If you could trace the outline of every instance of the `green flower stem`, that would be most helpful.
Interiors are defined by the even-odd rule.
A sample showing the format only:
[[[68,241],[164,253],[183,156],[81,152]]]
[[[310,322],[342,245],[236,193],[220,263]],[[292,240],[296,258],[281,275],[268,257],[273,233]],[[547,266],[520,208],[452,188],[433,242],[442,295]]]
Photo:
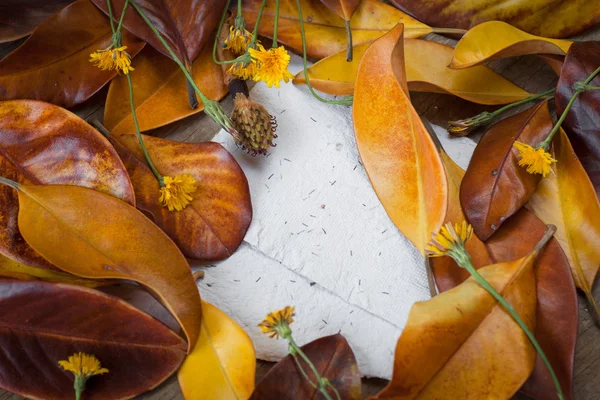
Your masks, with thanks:
[[[7,178],[3,177],[0,176],[0,184],[2,184],[10,187],[17,190],[20,190],[19,184],[18,183]]]
[[[277,40],[278,28],[278,24],[280,9],[280,0],[276,0],[274,25],[273,42],[272,47],[275,48],[278,46]]]
[[[353,57],[353,47],[352,30],[350,25],[350,21],[348,20],[349,21],[345,21],[346,34],[347,38],[347,44],[346,61],[348,62],[352,61]]]
[[[172,58],[180,68],[204,104],[206,114],[207,114],[223,128],[232,134],[236,132],[229,118],[225,114],[220,106],[216,101],[208,99],[198,87],[190,73],[185,66],[145,14],[135,2],[136,1],[130,1],[132,5],[163,45],[168,51]]]
[[[266,0],[263,0],[257,16],[254,29],[252,38],[248,48],[254,48],[255,45],[257,40],[260,21],[266,5]],[[277,24],[277,20],[276,18],[276,22]]]
[[[213,61],[220,65],[228,63],[217,59],[217,48],[222,30],[228,11],[230,3],[230,0],[227,0],[224,9],[219,23],[217,32],[213,46]],[[240,17],[241,1],[242,0],[238,0],[238,15],[235,20]],[[234,61],[236,60],[231,60]]]
[[[492,119],[500,115],[504,112],[510,109],[518,106],[544,97],[553,94],[555,91],[555,89],[551,89],[542,93],[534,95],[519,101],[506,105],[495,111],[491,113]]]
[[[74,387],[76,398],[76,400],[80,400],[83,393],[85,391],[86,383],[87,378],[85,378],[77,374],[75,376],[74,383]]]
[[[325,378],[321,377],[318,371],[314,365],[308,357],[295,342],[292,336],[290,335],[285,338],[288,340],[290,348],[293,350],[292,355],[295,359],[295,353],[299,355],[307,364],[317,379],[318,385],[319,390],[327,400],[333,400],[327,391],[327,386],[332,387],[336,393],[338,400],[340,397],[337,391]],[[303,374],[306,378],[313,386],[317,386],[309,379],[307,375],[302,368],[298,360],[296,360],[299,367]]]
[[[320,101],[326,103],[331,104],[351,106],[353,102],[353,96],[348,96],[343,98],[339,100],[327,100],[319,96],[314,90],[310,83],[307,68],[307,54],[306,37],[303,18],[301,7],[300,0],[296,0],[301,31],[303,52],[303,59],[304,75],[306,83],[312,95]]]
[[[560,128],[572,106],[579,95],[581,93],[586,90],[587,85],[600,73],[600,66],[582,83],[584,84],[577,85],[577,82],[574,86],[575,91],[562,114],[545,140],[540,143],[537,148],[542,148],[548,151],[553,138]]]
[[[239,15],[235,18],[238,18],[242,16],[242,0],[238,0],[237,8],[238,14]],[[224,9],[227,10],[227,7]]]
[[[297,366],[301,373],[308,383],[316,389],[318,389],[318,386],[312,381],[308,375],[304,370],[301,364],[295,351],[294,349],[294,352],[290,352]]]
[[[470,255],[463,246],[457,246],[450,254],[460,266],[466,269],[484,289],[486,289],[510,314],[524,332],[532,344],[547,368],[555,385],[559,400],[564,400],[564,396],[558,379],[550,363],[541,347],[535,337],[510,303],[507,302],[502,295],[495,290],[477,270],[473,267]],[[547,239],[548,231],[545,236],[537,246],[544,245],[554,232],[552,231]]]
[[[112,44],[116,47],[120,47],[122,43],[122,39],[121,30],[124,19],[125,14],[128,4],[128,0],[125,1],[119,21],[118,25],[115,29],[113,18],[113,15],[111,1],[107,0],[107,6],[109,13],[109,18],[111,29],[113,33],[113,42]]]

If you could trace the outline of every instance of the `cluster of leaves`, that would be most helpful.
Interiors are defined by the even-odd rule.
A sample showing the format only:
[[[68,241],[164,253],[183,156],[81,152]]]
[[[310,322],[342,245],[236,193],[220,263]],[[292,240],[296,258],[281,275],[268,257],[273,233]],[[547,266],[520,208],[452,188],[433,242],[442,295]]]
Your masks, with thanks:
[[[200,184],[190,205],[180,212],[169,211],[158,202],[160,188],[136,137],[127,77],[94,67],[89,61],[90,52],[108,47],[113,35],[106,0],[26,1],[0,16],[12,22],[0,30],[0,42],[31,36],[0,63],[0,192],[0,292],[1,336],[10,365],[2,365],[1,387],[30,398],[72,398],[74,378],[55,363],[79,351],[95,355],[110,372],[89,382],[88,398],[129,398],[154,388],[177,371],[184,398],[313,398],[319,393],[313,378],[326,377],[343,399],[360,399],[360,376],[352,350],[341,334],[322,338],[302,347],[316,368],[305,377],[306,367],[291,355],[281,361],[254,387],[255,353],[248,335],[222,311],[202,301],[186,258],[207,261],[227,259],[242,241],[252,215],[247,178],[232,156],[217,143],[179,143],[148,136],[143,138],[155,166],[165,175],[189,174]],[[576,286],[584,292],[599,315],[590,290],[600,264],[600,190],[600,91],[581,91],[573,104],[574,84],[583,81],[600,65],[599,44],[546,38],[569,36],[598,22],[600,12],[592,0],[581,2],[582,19],[565,12],[560,24],[539,11],[546,8],[523,0],[496,7],[494,13],[460,0],[453,8],[439,2],[392,1],[408,14],[378,0],[246,0],[240,8],[249,26],[262,14],[257,34],[272,37],[277,25],[279,43],[321,60],[293,80],[333,95],[354,95],[354,121],[357,146],[374,188],[391,219],[424,255],[429,237],[445,222],[470,221],[476,234],[466,243],[475,267],[512,306],[534,333],[555,371],[566,398],[572,398],[573,355],[577,330]],[[392,381],[376,398],[462,398],[468,387],[471,398],[508,397],[520,390],[538,399],[555,398],[556,390],[549,373],[524,332],[496,300],[450,258],[429,259],[440,296],[415,305],[397,347]],[[413,108],[408,91],[444,93],[485,105],[510,104],[533,96],[484,65],[489,60],[541,53],[560,76],[555,95],[557,114],[571,108],[549,152],[556,161],[547,177],[528,173],[521,165],[515,141],[535,146],[551,132],[553,124],[547,101],[493,125],[481,140],[466,172],[449,158]],[[134,62],[135,73],[131,75],[134,108],[142,131],[151,130],[204,110],[192,91],[169,51],[131,8],[124,16],[122,40]],[[226,0],[178,1],[135,0],[207,97],[218,101],[228,93],[222,68],[212,60],[212,44]],[[66,109],[85,101],[110,82],[103,121],[111,134],[106,137]],[[145,289],[172,314],[161,323],[140,309],[106,292],[114,284],[126,285],[128,294]],[[470,28],[455,48],[419,38],[431,32],[461,33]],[[536,245],[548,223],[558,226],[556,236],[542,249]],[[511,20],[500,22],[506,7],[521,9]],[[125,1],[113,0],[114,15],[120,16]],[[303,9],[305,32],[301,32],[298,5]],[[600,87],[600,77],[587,83]],[[180,328],[188,343],[175,334]]]

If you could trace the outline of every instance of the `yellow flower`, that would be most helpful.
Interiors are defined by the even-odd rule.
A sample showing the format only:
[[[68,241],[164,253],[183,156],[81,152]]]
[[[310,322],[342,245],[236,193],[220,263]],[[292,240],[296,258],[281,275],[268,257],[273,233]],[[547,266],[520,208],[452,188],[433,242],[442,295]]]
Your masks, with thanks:
[[[258,325],[263,333],[267,334],[271,338],[276,337],[278,340],[279,336],[286,338],[291,334],[290,324],[294,322],[293,316],[295,316],[294,307],[286,306],[285,308],[269,313],[263,321]]]
[[[236,62],[229,68],[228,72],[238,78],[244,80],[255,79],[258,70],[256,62],[253,60],[244,65],[244,62]]]
[[[557,160],[553,159],[551,155],[542,148],[537,149],[524,143],[516,142],[512,145],[518,150],[520,158],[519,162],[519,166],[526,167],[529,174],[541,174],[544,178],[550,173],[552,164],[557,162]]]
[[[245,53],[247,47],[250,42],[251,38],[251,33],[245,29],[236,29],[231,25],[228,39],[224,43],[224,48],[229,50],[236,55],[241,55]]]
[[[127,74],[135,69],[131,65],[131,60],[129,54],[126,52],[127,46],[122,46],[120,47],[110,47],[104,50],[98,50],[90,55],[90,60],[94,65],[103,70],[116,70],[125,74]]]
[[[76,394],[76,399],[79,400],[85,388],[87,379],[95,375],[101,375],[109,372],[109,370],[101,367],[100,361],[93,355],[78,352],[68,357],[68,361],[64,360],[58,361],[59,366],[65,370],[73,373],[75,377],[74,383],[74,387]]]
[[[182,211],[193,199],[191,194],[195,192],[197,188],[196,185],[196,181],[194,177],[188,174],[184,174],[173,177],[165,176],[163,177],[165,186],[161,187],[159,202],[170,211]]]
[[[464,246],[471,236],[473,231],[471,225],[464,221],[461,223],[455,223],[454,226],[450,223],[446,223],[437,234],[432,234],[432,239],[429,243],[426,249],[429,256],[434,257],[438,257],[448,255],[448,252],[453,250],[457,247],[461,247],[464,248]]]
[[[264,48],[254,49],[247,49],[253,59],[257,61],[258,65],[258,70],[253,80],[262,80],[270,87],[275,86],[280,88],[280,81],[283,80],[287,83],[294,76],[287,70],[290,60],[290,56],[283,45],[266,50]]]

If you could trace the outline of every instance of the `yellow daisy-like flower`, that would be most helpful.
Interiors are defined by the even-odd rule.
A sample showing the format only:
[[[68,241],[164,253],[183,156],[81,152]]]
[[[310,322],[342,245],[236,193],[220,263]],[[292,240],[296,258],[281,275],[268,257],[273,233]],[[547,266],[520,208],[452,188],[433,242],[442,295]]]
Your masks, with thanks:
[[[243,80],[247,80],[251,79],[254,80],[258,70],[257,63],[253,60],[244,65],[244,62],[236,62],[229,68],[228,72],[238,78]]]
[[[527,144],[519,142],[516,142],[512,145],[518,150],[520,158],[519,162],[519,166],[526,167],[529,174],[541,174],[544,178],[550,173],[552,164],[558,162],[551,155],[542,148],[537,149]]]
[[[90,60],[94,65],[103,70],[116,70],[124,74],[128,74],[135,69],[131,65],[131,59],[128,53],[126,52],[127,46],[122,46],[120,47],[110,47],[104,50],[98,50],[90,55]]]
[[[252,34],[245,29],[236,29],[231,25],[228,39],[224,43],[224,48],[230,51],[236,55],[241,55],[245,53],[249,43],[250,43]]]
[[[471,236],[473,231],[471,225],[464,221],[461,223],[455,223],[454,226],[450,223],[446,223],[437,234],[435,232],[432,236],[432,239],[429,243],[426,249],[429,256],[434,257],[438,257],[448,255],[448,252],[459,246],[464,248],[464,246]]]
[[[287,83],[294,76],[287,70],[290,60],[290,56],[284,46],[280,46],[265,50],[264,48],[254,49],[247,49],[253,59],[257,61],[258,65],[258,70],[253,80],[260,80],[265,82],[270,88],[274,85],[279,88],[280,86],[280,81],[283,80]]]
[[[174,177],[164,176],[163,178],[165,186],[161,187],[159,202],[170,211],[182,211],[193,199],[191,194],[195,192],[197,188],[196,185],[196,181],[194,177],[188,174],[182,174]]]
[[[285,338],[292,334],[289,325],[294,322],[293,316],[295,316],[294,307],[286,306],[285,308],[269,313],[263,321],[258,325],[263,333],[267,334],[271,338],[279,338],[279,336]]]
[[[73,373],[75,378],[74,381],[74,387],[77,400],[81,399],[81,395],[85,389],[86,383],[89,378],[95,375],[101,375],[109,372],[108,368],[102,368],[99,360],[93,355],[78,352],[68,357],[68,360],[64,360],[58,361],[59,366],[65,370]]]

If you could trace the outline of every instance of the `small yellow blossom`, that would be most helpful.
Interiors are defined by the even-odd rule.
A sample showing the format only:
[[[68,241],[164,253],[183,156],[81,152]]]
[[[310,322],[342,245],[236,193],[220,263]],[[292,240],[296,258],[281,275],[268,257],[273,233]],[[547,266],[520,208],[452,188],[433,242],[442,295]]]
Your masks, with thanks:
[[[455,223],[454,226],[450,223],[446,223],[437,234],[435,232],[432,236],[432,239],[429,243],[426,249],[427,253],[432,257],[438,257],[448,255],[448,252],[452,250],[458,246],[463,247],[472,235],[472,226],[464,221],[461,223]]]
[[[270,338],[274,337],[278,339],[280,335],[285,338],[291,334],[290,324],[294,322],[293,316],[295,316],[294,307],[286,306],[285,308],[269,313],[263,321],[258,325],[263,333],[267,334]]]
[[[129,54],[126,52],[127,46],[122,46],[120,47],[110,47],[104,50],[98,50],[90,55],[90,60],[94,65],[103,70],[116,70],[125,74],[127,74],[135,69],[131,65],[131,60]]]
[[[244,62],[236,62],[229,68],[228,72],[238,78],[243,80],[247,80],[251,79],[254,80],[258,70],[257,63],[253,60],[244,65]]]
[[[254,49],[249,49],[248,51],[252,58],[258,62],[258,70],[253,80],[263,81],[270,87],[275,86],[280,88],[280,81],[283,80],[287,83],[294,76],[287,70],[290,60],[290,56],[284,46],[280,46],[265,50],[264,48]]]
[[[231,25],[228,39],[224,43],[224,48],[230,51],[236,55],[241,55],[245,53],[248,46],[251,40],[251,33],[245,29],[237,29],[232,26]]]
[[[188,174],[183,174],[173,177],[165,176],[163,177],[165,186],[160,188],[160,195],[159,202],[170,211],[182,211],[193,199],[191,194],[195,192],[197,188],[196,185],[196,181],[194,177]]]
[[[76,399],[80,399],[82,394],[85,389],[87,379],[95,375],[101,375],[109,372],[109,370],[101,367],[100,361],[93,355],[78,352],[68,357],[68,361],[64,360],[58,361],[59,366],[65,370],[73,373],[75,378],[74,383],[74,387],[76,395]]]
[[[529,174],[541,174],[544,178],[550,173],[552,164],[558,162],[551,155],[542,148],[537,149],[527,144],[519,142],[516,142],[512,145],[518,150],[520,158],[519,162],[519,166],[526,167]]]

